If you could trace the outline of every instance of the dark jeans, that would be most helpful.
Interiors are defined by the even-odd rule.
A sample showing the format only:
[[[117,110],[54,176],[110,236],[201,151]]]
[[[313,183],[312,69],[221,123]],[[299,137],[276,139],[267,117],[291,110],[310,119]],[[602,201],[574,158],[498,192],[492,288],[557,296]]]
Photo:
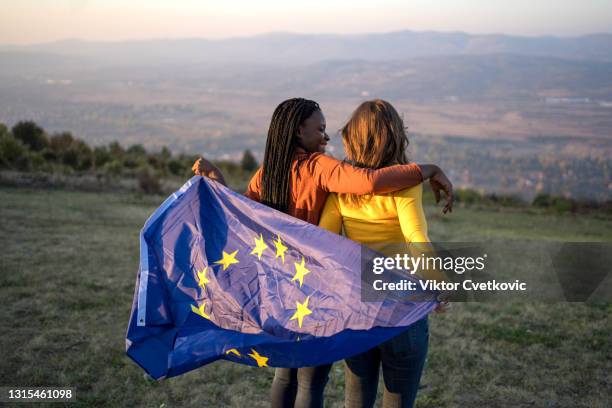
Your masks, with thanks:
[[[372,407],[376,399],[380,364],[382,366],[384,385],[383,408],[400,407],[413,407],[427,353],[429,334],[427,316],[411,325],[406,331],[386,342],[361,354],[352,357],[345,360],[345,408],[362,407]]]
[[[329,377],[328,376],[332,364],[314,367],[297,368],[276,368],[271,393],[271,404],[272,408],[323,408],[323,392]]]

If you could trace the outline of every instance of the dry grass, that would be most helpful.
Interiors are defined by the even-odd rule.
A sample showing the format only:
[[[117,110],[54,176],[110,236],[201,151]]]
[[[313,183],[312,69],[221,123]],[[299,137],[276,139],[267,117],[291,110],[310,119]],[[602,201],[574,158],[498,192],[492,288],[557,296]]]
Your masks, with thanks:
[[[69,406],[125,406],[264,407],[269,405],[268,393],[274,371],[218,362],[182,376],[158,383],[148,380],[124,352],[124,337],[131,304],[138,261],[138,232],[146,217],[161,201],[162,197],[140,197],[127,194],[71,192],[0,187],[0,300],[0,347],[2,355],[0,386],[77,386],[77,402]],[[449,315],[431,317],[430,351],[417,407],[609,407],[612,393],[611,305],[560,304],[457,304]],[[496,237],[526,237],[556,240],[611,240],[612,221],[604,219],[523,213],[515,210],[460,210],[450,218],[441,218],[430,211],[432,236],[442,240]],[[336,363],[326,393],[327,406],[342,407],[343,389],[342,366]]]

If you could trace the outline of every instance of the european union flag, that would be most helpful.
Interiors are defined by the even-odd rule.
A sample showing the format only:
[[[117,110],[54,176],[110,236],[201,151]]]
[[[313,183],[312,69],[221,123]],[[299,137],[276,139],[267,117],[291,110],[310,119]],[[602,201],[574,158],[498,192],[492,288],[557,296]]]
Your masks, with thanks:
[[[253,201],[211,180],[196,175],[167,199],[150,217],[140,233],[140,265],[126,341],[127,354],[155,379],[176,376],[219,359],[260,367],[304,367],[330,363],[364,351],[402,332],[406,327],[428,314],[435,307],[435,302],[399,302],[388,300],[377,302],[361,302],[361,250],[359,244]]]

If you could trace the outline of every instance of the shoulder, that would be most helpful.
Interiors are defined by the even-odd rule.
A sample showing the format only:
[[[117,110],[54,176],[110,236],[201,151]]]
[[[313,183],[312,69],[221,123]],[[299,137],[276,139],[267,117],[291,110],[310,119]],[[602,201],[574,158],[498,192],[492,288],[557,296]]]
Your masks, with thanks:
[[[309,164],[320,165],[330,165],[328,164],[334,165],[340,163],[340,161],[331,156],[324,154],[326,153],[317,152],[313,153],[308,153],[300,158],[305,159]]]
[[[336,170],[341,162],[332,157],[320,152],[314,153],[305,153],[296,156],[297,162],[297,167],[300,169],[305,169],[307,173],[316,178],[330,173]]]

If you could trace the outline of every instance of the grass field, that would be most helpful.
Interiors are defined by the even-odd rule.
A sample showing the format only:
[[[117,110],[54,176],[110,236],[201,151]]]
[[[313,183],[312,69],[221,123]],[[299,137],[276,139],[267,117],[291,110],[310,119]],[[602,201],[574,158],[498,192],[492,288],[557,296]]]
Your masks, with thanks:
[[[138,233],[145,219],[164,198],[125,194],[93,193],[0,187],[0,351],[0,386],[73,386],[77,388],[77,402],[68,406],[121,406],[266,407],[273,370],[253,368],[225,362],[218,362],[178,377],[160,382],[151,381],[125,354],[124,338],[131,305],[138,262]],[[612,391],[612,304],[475,304],[456,304],[448,314],[432,316],[430,320],[430,350],[417,403],[417,407],[610,407]],[[593,215],[553,215],[527,210],[485,208],[458,209],[449,217],[438,216],[436,209],[428,208],[432,240],[482,240],[492,238],[524,238],[563,241],[612,241],[612,219]],[[326,393],[326,407],[343,406],[343,365],[336,363]]]

